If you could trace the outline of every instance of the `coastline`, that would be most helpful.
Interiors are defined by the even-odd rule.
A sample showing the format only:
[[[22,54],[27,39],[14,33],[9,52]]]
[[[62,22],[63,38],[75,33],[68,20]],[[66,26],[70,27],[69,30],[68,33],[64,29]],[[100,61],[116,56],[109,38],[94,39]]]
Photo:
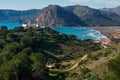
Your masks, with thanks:
[[[100,42],[103,48],[108,48],[106,47],[120,42],[120,27],[116,26],[106,27],[108,26],[104,27],[90,27],[93,29],[98,31],[102,34],[108,38],[105,39],[101,39]]]
[[[91,28],[101,32],[101,34],[105,35],[106,37],[111,39],[114,35],[115,36],[119,38],[120,38],[120,27],[116,26],[106,27],[108,26],[104,27],[91,27]]]

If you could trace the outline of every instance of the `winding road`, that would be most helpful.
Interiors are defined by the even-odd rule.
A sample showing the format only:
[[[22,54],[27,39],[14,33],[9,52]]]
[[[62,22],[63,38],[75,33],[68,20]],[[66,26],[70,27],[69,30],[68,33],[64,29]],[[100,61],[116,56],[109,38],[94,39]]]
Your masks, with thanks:
[[[78,66],[81,61],[86,59],[88,55],[86,53],[83,57],[78,60],[78,62],[77,62],[71,67],[68,69],[62,71],[65,72],[66,72],[74,69]],[[61,57],[56,55],[55,55],[52,53],[48,51],[44,50],[44,52],[48,54],[57,58]]]
[[[66,72],[74,69],[78,66],[81,61],[86,59],[88,55],[87,54],[85,55],[81,58],[80,59],[77,63],[75,63],[72,67],[68,69],[63,71],[64,72]]]

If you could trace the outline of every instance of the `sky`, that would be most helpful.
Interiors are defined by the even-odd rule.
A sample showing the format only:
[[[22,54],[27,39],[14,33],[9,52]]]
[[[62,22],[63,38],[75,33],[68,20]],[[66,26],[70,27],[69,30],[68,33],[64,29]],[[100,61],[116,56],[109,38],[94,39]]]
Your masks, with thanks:
[[[11,9],[20,10],[35,9],[42,9],[43,7],[47,7],[49,5],[54,5],[67,6],[76,5],[80,5],[89,6],[89,7],[98,9],[105,8],[113,8],[119,6],[120,6],[120,0],[0,0],[0,9]]]

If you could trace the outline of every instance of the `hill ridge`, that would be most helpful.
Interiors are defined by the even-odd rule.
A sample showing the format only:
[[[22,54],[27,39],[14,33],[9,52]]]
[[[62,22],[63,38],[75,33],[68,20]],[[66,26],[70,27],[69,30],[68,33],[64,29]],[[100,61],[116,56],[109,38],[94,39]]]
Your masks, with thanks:
[[[39,24],[45,26],[55,26],[68,27],[68,26],[70,27],[75,26],[73,27],[86,26],[120,26],[120,6],[116,7],[117,8],[103,9],[97,9],[91,8],[88,6],[77,5],[62,7],[58,5],[50,5],[42,9],[38,9],[22,10],[24,11],[18,10],[13,10],[7,9],[9,10],[3,10],[5,9],[0,10],[0,22],[12,22],[23,23],[21,24],[30,22],[33,23],[31,24],[36,23],[36,18],[39,18]],[[48,17],[48,11],[50,15]],[[41,17],[42,14],[42,19]]]

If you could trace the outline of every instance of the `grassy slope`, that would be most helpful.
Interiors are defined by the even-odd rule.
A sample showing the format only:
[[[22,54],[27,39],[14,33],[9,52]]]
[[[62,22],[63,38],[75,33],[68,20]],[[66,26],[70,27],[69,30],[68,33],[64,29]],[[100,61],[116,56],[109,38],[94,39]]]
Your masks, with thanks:
[[[88,54],[87,60],[83,60],[82,63],[81,61],[78,67],[72,70],[67,72],[66,75],[66,79],[64,80],[85,80],[83,79],[92,80],[104,80],[103,78],[106,76],[111,75],[111,72],[108,70],[107,65],[108,61],[116,57],[116,55],[117,57],[120,51],[119,48],[120,50],[120,44],[118,44],[111,47],[107,47],[109,48],[104,49],[94,52],[89,55]],[[66,65],[70,64],[69,65],[69,66],[75,64],[76,61],[79,61],[77,60],[71,60],[70,62],[69,60],[68,64],[66,63],[68,62],[64,62],[61,64],[65,66]]]

